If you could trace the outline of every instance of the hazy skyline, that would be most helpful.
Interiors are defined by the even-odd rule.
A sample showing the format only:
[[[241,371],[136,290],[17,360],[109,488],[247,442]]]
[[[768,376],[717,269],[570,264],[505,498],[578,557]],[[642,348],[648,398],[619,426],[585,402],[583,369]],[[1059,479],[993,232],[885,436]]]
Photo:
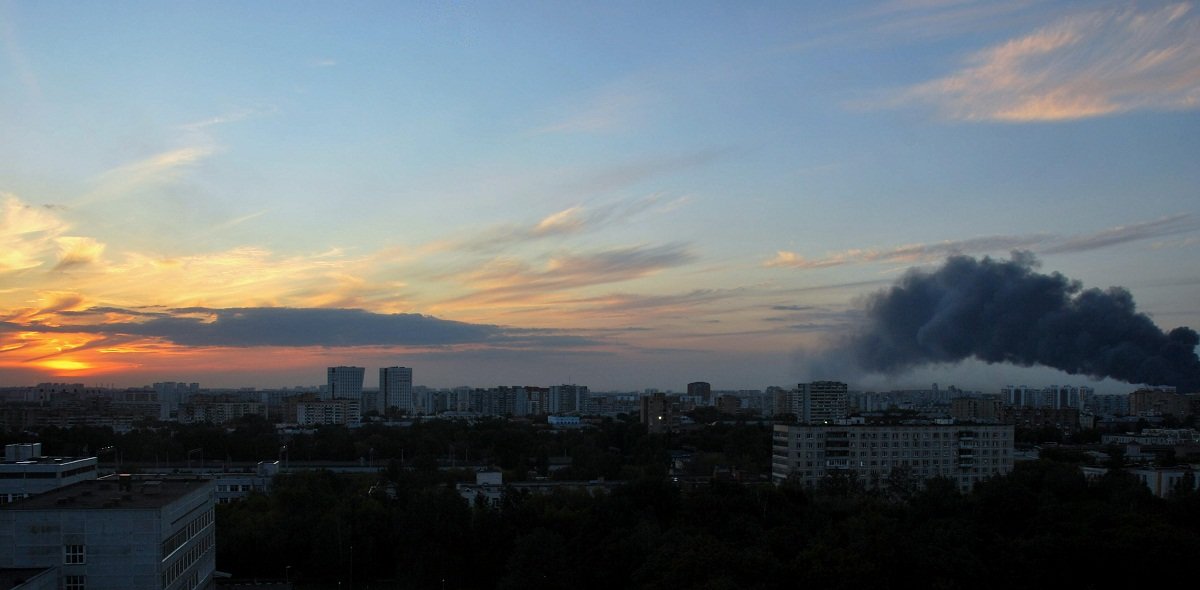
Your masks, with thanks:
[[[861,320],[863,303],[913,266],[939,266],[951,253],[1006,258],[1013,249],[1035,253],[1042,272],[1058,272],[1089,287],[1123,286],[1160,329],[1200,325],[1200,7],[1194,3],[897,1],[866,3],[714,3],[320,4],[0,2],[0,386],[61,380],[136,385],[163,380],[265,386],[321,383],[327,365],[411,366],[417,383],[435,386],[580,382],[598,390],[651,387],[676,390],[701,379],[720,389],[754,389],[831,377],[862,387],[1090,384],[1107,393],[1129,388],[1046,370],[967,362],[890,376],[824,374],[810,362]]]

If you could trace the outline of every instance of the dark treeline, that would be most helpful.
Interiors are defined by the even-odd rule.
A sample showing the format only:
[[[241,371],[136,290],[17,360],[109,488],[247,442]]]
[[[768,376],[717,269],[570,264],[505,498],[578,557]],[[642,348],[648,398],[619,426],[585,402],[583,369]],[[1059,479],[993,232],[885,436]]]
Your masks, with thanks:
[[[498,509],[472,505],[450,489],[412,471],[391,471],[384,480],[310,472],[279,477],[272,495],[218,507],[218,568],[244,576],[281,578],[288,567],[293,581],[348,582],[352,570],[358,588],[448,588],[917,588],[1111,588],[1167,578],[1200,550],[1200,497],[1190,494],[1159,500],[1131,476],[1117,472],[1089,484],[1071,464],[1042,461],[1019,464],[1012,474],[980,484],[972,494],[960,495],[950,481],[934,481],[901,497],[867,493],[850,481],[831,481],[820,490],[718,482],[685,492],[664,479],[640,479],[596,497],[565,489],[549,495],[509,494]]]
[[[201,459],[214,470],[223,463],[269,461],[285,458],[290,462],[319,461],[350,461],[426,471],[454,465],[483,465],[505,470],[506,481],[518,481],[535,475],[561,480],[609,479],[622,480],[665,475],[668,462],[668,447],[688,449],[694,460],[689,468],[699,475],[710,474],[716,465],[734,467],[751,476],[764,476],[769,473],[770,426],[753,423],[716,424],[668,437],[647,435],[643,426],[626,416],[605,420],[595,428],[554,430],[543,423],[513,422],[498,418],[472,422],[436,420],[420,421],[403,428],[371,424],[353,429],[333,425],[298,434],[276,434],[275,426],[258,416],[248,415],[227,426],[204,424],[149,423],[128,433],[115,433],[109,428],[43,428],[33,437],[9,434],[3,442],[42,442],[45,454],[74,456],[100,453],[101,462],[122,462],[122,469],[149,471],[160,465],[198,465]],[[561,459],[554,470],[550,470],[551,458]]]
[[[1200,496],[1190,492],[1162,501],[1132,476],[1116,471],[1095,482],[1085,481],[1067,450],[1053,459],[1019,464],[1011,475],[982,483],[971,494],[959,494],[951,482],[934,480],[923,489],[899,485],[888,494],[866,492],[855,481],[831,479],[818,490],[716,481],[693,489],[680,489],[668,475],[669,448],[690,451],[689,475],[712,475],[715,465],[736,467],[749,482],[769,471],[770,429],[758,424],[717,424],[667,437],[648,434],[637,422],[617,418],[587,430],[555,431],[536,423],[428,421],[405,427],[322,428],[313,433],[280,437],[269,424],[249,416],[228,428],[205,425],[154,425],[121,435],[104,429],[43,429],[37,436],[47,454],[78,454],[113,445],[126,465],[185,460],[190,450],[203,448],[207,460],[274,460],[284,444],[292,461],[373,461],[383,469],[377,475],[337,475],[319,470],[279,475],[270,494],[218,507],[218,569],[240,576],[300,581],[311,588],[347,587],[352,574],[355,588],[456,588],[791,588],[803,583],[816,588],[994,588],[1037,587],[1105,588],[1165,579],[1200,551]],[[551,480],[623,480],[627,484],[597,496],[566,488],[547,495],[510,492],[498,508],[477,506],[459,496],[453,484],[474,479],[462,462],[503,468],[506,482],[543,476]],[[550,458],[570,457],[570,467],[551,471]],[[29,436],[9,436],[7,442],[29,442]]]

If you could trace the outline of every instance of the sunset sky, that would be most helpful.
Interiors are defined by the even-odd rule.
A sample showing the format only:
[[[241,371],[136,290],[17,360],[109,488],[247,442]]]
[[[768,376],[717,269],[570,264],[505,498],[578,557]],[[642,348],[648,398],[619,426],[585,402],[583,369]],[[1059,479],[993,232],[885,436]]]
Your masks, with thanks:
[[[855,388],[949,386],[995,391],[1005,384],[1089,384],[1116,394],[1129,387],[1041,369],[967,363],[887,376],[824,374],[808,360],[855,324],[863,299],[916,266],[937,266],[951,253],[1007,258],[1013,249],[1033,252],[1042,266],[1093,287],[1124,286],[1160,328],[1200,327],[1200,7],[1194,3],[919,0],[884,2],[540,2],[0,2],[0,386],[56,381],[127,386],[166,380],[260,387],[322,383],[326,365],[365,365],[370,387],[380,366],[412,366],[416,383],[433,386],[580,383],[598,390],[653,387],[678,390],[699,379],[718,389],[757,389],[820,378],[845,380]]]

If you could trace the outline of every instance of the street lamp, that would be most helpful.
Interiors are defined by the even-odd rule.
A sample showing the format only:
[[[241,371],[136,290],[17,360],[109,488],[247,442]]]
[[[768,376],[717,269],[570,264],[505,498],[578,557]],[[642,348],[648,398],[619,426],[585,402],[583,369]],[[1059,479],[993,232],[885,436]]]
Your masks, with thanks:
[[[112,453],[115,464],[114,472],[120,472],[121,455],[119,449],[115,446],[107,446],[97,450],[97,456],[108,454]]]

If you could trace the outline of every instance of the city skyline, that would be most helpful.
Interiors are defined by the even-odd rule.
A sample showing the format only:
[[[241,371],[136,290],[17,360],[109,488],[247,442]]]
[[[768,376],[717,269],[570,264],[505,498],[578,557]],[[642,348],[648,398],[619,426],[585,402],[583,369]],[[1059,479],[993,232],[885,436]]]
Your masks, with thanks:
[[[182,378],[215,386],[320,384],[326,366],[411,367],[432,387],[477,383],[583,383],[597,390],[678,389],[700,379],[726,391],[835,378],[867,388],[925,387],[934,382],[982,390],[1013,384],[1071,383],[1119,394],[1135,387],[1046,369],[967,361],[914,366],[889,374],[847,374],[824,356],[862,323],[865,302],[913,267],[932,269],[954,254],[1008,259],[1012,250],[1031,252],[1041,273],[1060,273],[1090,288],[1124,287],[1159,329],[1200,326],[1200,168],[1200,8],[1195,3],[1055,2],[894,2],[826,6],[638,5],[397,6],[371,2],[345,7],[183,6],[136,2],[84,6],[0,1],[0,308],[0,386],[57,381],[135,385]]]

